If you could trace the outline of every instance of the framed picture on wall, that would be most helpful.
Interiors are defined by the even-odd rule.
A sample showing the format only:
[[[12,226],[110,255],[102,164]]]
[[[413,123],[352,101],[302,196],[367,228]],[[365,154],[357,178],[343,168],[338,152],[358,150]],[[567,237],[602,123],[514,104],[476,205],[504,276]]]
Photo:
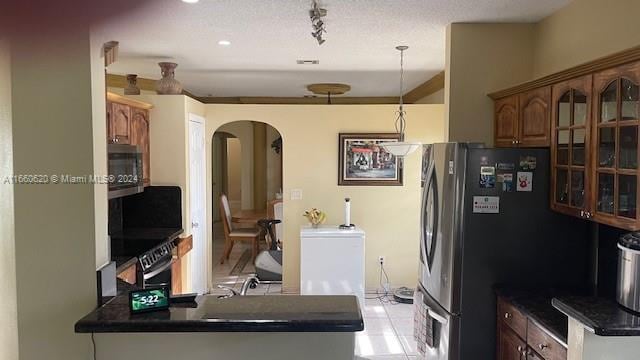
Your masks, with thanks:
[[[402,169],[400,165],[400,160],[393,155],[385,151],[380,144],[386,142],[399,141],[399,135],[395,133],[339,133],[339,172],[338,185],[345,186],[401,186],[403,182]]]

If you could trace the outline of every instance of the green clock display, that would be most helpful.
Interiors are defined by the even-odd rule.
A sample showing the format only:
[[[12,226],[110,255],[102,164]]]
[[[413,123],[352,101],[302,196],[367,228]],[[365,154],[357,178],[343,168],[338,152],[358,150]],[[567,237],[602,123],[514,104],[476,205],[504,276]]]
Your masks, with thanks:
[[[131,312],[136,313],[168,309],[169,307],[169,290],[165,287],[160,288],[148,289],[132,291],[129,294],[129,304]]]

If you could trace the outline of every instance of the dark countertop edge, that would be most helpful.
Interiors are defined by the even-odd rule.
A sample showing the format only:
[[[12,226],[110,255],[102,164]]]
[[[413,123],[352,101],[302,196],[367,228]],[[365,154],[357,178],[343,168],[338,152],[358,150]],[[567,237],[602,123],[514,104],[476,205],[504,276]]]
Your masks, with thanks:
[[[598,326],[592,321],[580,313],[575,311],[572,307],[566,304],[557,298],[552,298],[552,304],[554,308],[571,318],[575,319],[581,323],[586,327],[593,332],[597,334],[596,330],[598,329]]]
[[[562,299],[554,298],[552,300],[552,305],[557,309],[569,317],[574,319],[582,324],[588,330],[599,336],[640,336],[640,328],[636,329],[609,329],[599,326],[581,313],[575,310],[569,305],[563,302]]]
[[[157,322],[149,324],[131,324],[131,322],[85,322],[81,320],[75,324],[75,333],[171,333],[194,332],[355,332],[364,331],[364,320],[354,322],[316,321],[273,321],[268,323],[260,321],[235,321],[231,320],[213,321],[185,321]]]
[[[545,333],[556,341],[566,349],[568,349],[568,333],[566,337],[560,336],[555,329],[549,327],[535,315],[528,314],[527,316]]]
[[[495,287],[494,291],[498,297],[501,297],[510,303],[519,310],[526,316],[532,320],[547,334],[566,348],[568,348],[568,334],[563,334],[543,319],[538,316],[524,305],[518,301],[518,297],[525,296],[521,290],[514,291],[510,291],[502,287]],[[549,297],[549,308],[555,308],[552,303],[553,298]],[[562,316],[565,312],[559,311],[558,315]]]

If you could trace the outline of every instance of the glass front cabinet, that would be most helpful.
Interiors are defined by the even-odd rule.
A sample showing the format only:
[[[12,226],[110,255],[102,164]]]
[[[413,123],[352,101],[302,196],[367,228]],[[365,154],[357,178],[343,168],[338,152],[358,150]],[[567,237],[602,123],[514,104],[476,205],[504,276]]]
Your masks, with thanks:
[[[638,165],[638,134],[640,123],[639,109],[640,63],[627,65],[557,84],[552,88],[552,151],[551,208],[557,211],[630,230],[640,230],[640,218],[637,210],[638,198],[638,179],[640,175]]]

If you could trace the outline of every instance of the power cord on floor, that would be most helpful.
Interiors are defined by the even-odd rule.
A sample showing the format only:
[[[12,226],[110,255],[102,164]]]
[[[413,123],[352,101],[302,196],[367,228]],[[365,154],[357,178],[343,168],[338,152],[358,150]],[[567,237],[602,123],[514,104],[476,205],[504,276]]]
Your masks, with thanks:
[[[91,333],[91,338],[93,350],[93,360],[97,360],[97,354],[96,356],[97,351],[96,346],[94,335],[94,333]]]
[[[392,294],[390,294],[388,288],[390,281],[383,262],[380,262],[379,283],[379,287],[376,291],[376,297],[365,297],[365,299],[374,300],[378,300],[386,304],[395,305],[400,304],[394,298]],[[383,277],[385,281],[383,284]],[[381,288],[383,292],[381,294]]]

